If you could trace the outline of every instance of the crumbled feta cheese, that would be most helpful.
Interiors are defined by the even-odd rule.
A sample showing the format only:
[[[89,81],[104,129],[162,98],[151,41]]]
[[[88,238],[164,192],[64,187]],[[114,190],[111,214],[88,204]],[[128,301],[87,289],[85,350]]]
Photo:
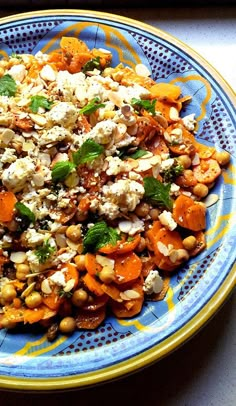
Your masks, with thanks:
[[[45,233],[43,234],[38,232],[34,229],[28,229],[24,237],[29,247],[35,247],[42,244],[51,237],[50,233]]]
[[[105,161],[107,161],[109,165],[107,170],[106,171],[107,175],[111,176],[112,175],[116,175],[122,172],[129,172],[132,168],[130,164],[129,166],[129,163],[125,161],[123,161],[118,157],[112,157],[110,156],[106,158]]]
[[[161,163],[161,171],[164,171],[169,169],[173,166],[175,161],[174,160],[173,158],[168,158],[170,159],[163,160]]]
[[[175,221],[172,216],[172,213],[168,211],[164,210],[159,216],[159,221],[160,219],[161,224],[168,228],[171,232],[172,231],[177,227],[177,223]]]
[[[18,64],[20,65],[13,65],[8,72],[8,74],[12,76],[13,79],[17,82],[21,83],[24,79],[26,75],[26,69],[24,65],[22,64]]]
[[[16,161],[11,164],[8,168],[3,171],[2,178],[2,182],[6,188],[15,192],[18,192],[23,189],[25,185],[31,178],[35,171],[35,165],[32,160],[28,157],[24,157],[26,158],[20,158]]]
[[[58,286],[64,287],[66,286],[65,273],[65,269],[64,269],[57,271],[52,275],[48,278],[49,281]]]
[[[137,233],[144,231],[144,222],[138,218],[135,214],[131,214],[129,220],[123,220],[119,222],[118,227],[120,231],[128,234],[131,236],[135,235]]]
[[[66,129],[63,127],[55,126],[50,129],[44,130],[43,130],[41,135],[38,141],[41,146],[49,144],[52,144],[57,143],[62,141],[67,137],[71,138],[70,137],[70,132]]]
[[[195,113],[191,114],[190,114],[182,118],[183,124],[185,128],[189,131],[194,131],[196,123],[195,117]]]
[[[73,127],[77,119],[78,115],[77,109],[75,107],[72,103],[63,102],[59,102],[59,103],[52,107],[50,111],[47,113],[47,117],[48,121],[52,123],[54,125],[59,125],[66,128],[71,127]]]
[[[151,270],[145,280],[144,284],[143,289],[146,294],[150,295],[154,293],[160,293],[163,287],[163,281],[159,274],[160,273],[156,270]]]
[[[1,159],[1,163],[3,164],[8,163],[12,163],[16,161],[17,157],[15,154],[15,149],[11,148],[6,148],[0,159]]]

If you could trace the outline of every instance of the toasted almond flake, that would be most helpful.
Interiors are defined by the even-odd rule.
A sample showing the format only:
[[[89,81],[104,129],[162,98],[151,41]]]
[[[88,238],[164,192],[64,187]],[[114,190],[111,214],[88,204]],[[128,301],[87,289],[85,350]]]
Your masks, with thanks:
[[[171,138],[168,132],[166,130],[164,133],[164,137],[167,142],[171,142]]]
[[[29,114],[29,115],[33,122],[41,127],[45,126],[47,122],[46,118],[42,115],[38,114]]]
[[[135,71],[137,74],[138,75],[143,77],[147,77],[151,75],[151,73],[147,67],[143,64],[137,64],[135,67]]]
[[[146,155],[143,156],[143,157],[137,160],[139,165],[138,166],[136,169],[137,172],[143,172],[150,169],[155,166],[161,163],[160,157],[157,155],[145,159]]]
[[[52,288],[51,290],[50,284],[48,279],[44,279],[41,284],[41,289],[43,293],[48,294],[52,293]]]
[[[200,163],[200,159],[198,153],[196,153],[193,158],[192,160],[192,164],[193,166],[201,164]]]
[[[106,267],[112,270],[114,269],[115,260],[114,262],[114,260],[98,254],[97,256],[96,254],[96,262],[102,266],[102,267]]]
[[[133,289],[129,289],[123,292],[129,299],[135,299],[140,298],[140,296],[139,292],[138,292]]]
[[[128,134],[132,136],[136,135],[138,130],[138,126],[137,124],[133,124],[133,125],[128,127],[127,130]]]
[[[115,92],[111,91],[107,94],[108,99],[118,107],[121,107],[123,103],[123,99]]]
[[[21,297],[21,298],[25,298],[26,297],[33,291],[36,284],[36,282],[34,282],[30,283],[30,285],[22,292]]]
[[[171,107],[169,112],[169,116],[172,121],[178,121],[179,119],[179,114],[178,110],[174,107]]]
[[[40,73],[40,75],[43,80],[49,81],[51,82],[56,80],[56,74],[52,67],[49,65],[45,65],[42,69]]]
[[[178,137],[182,137],[183,132],[181,128],[174,128],[173,130],[172,128],[170,135],[173,135]]]
[[[14,138],[15,134],[15,132],[14,131],[10,129],[5,129],[7,130],[4,130],[1,136],[1,140],[4,144],[8,145],[13,138]]]
[[[25,152],[27,152],[35,149],[35,144],[31,141],[25,141],[27,142],[23,142],[22,146],[22,150]]]
[[[157,242],[157,247],[161,254],[165,255],[163,256],[168,256],[169,254],[169,249],[160,241]]]
[[[71,240],[67,238],[66,240],[67,246],[73,250],[77,251],[78,247],[78,243],[76,243]]]
[[[39,187],[44,185],[44,176],[42,174],[38,173],[34,175],[33,175],[32,179],[35,185],[35,186]]]
[[[17,251],[19,252],[12,252],[10,256],[10,260],[14,263],[19,264],[25,263],[23,262],[25,261],[27,257],[26,258],[26,253],[21,251]]]
[[[70,292],[73,288],[75,284],[75,280],[74,279],[70,279],[66,284],[66,286],[62,289],[66,292]]]
[[[100,51],[105,54],[110,54],[112,53],[108,50],[103,48],[98,48],[98,51]]]
[[[172,249],[169,255],[169,257],[172,263],[175,263],[177,261],[178,257],[178,250],[173,249],[173,251]]]
[[[204,199],[204,203],[206,207],[209,207],[215,204],[219,200],[219,196],[216,194],[210,194]]]

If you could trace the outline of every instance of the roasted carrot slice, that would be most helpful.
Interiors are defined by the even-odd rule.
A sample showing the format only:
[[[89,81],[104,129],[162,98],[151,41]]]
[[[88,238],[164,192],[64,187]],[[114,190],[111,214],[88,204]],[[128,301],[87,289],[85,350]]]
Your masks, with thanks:
[[[102,270],[102,266],[101,265],[97,263],[96,259],[96,255],[90,253],[86,253],[85,256],[85,267],[87,271],[90,275],[95,275]]]
[[[104,292],[101,287],[101,283],[96,280],[96,278],[88,273],[83,277],[83,281],[90,292],[91,292],[97,296],[101,296],[105,293]]]
[[[73,55],[80,53],[89,52],[89,50],[87,46],[84,42],[77,38],[73,37],[67,37],[63,36],[60,41],[60,47],[66,52],[68,52],[72,54]]]
[[[115,262],[114,268],[115,274],[115,282],[118,284],[126,283],[127,282],[138,278],[140,275],[142,267],[142,263],[140,259],[135,253],[131,252],[131,253],[124,254],[116,257]]]
[[[17,200],[13,192],[9,191],[5,192],[6,191],[2,191],[1,193],[0,191],[0,221],[3,222],[8,222],[12,220],[14,214],[14,210],[15,204],[17,201]]]
[[[201,160],[200,161],[200,165],[195,166],[193,169],[194,175],[198,182],[205,184],[208,184],[214,182],[217,177],[221,174],[221,169],[218,163],[215,159],[211,159]]]
[[[157,98],[166,100],[171,101],[176,101],[179,97],[181,93],[181,90],[179,86],[168,83],[163,83],[158,83],[152,86],[150,89],[151,94],[152,98]]]
[[[29,309],[25,309],[24,312],[24,323],[27,323],[32,324],[37,322],[43,319],[44,315],[44,308],[42,308],[38,307],[40,308]]]
[[[105,306],[103,306],[94,311],[90,311],[81,309],[79,309],[78,313],[76,316],[76,322],[77,328],[82,329],[94,330],[95,329],[104,321],[106,315],[106,311]]]
[[[142,307],[144,299],[144,295],[142,287],[139,283],[135,283],[131,289],[135,290],[139,296],[138,298],[129,300],[124,302],[120,303],[116,301],[111,301],[111,307],[112,311],[118,319],[119,318],[129,318],[139,314],[142,309]]]
[[[134,250],[140,242],[141,238],[140,234],[136,234],[133,238],[133,239],[129,241],[122,239],[118,241],[116,245],[108,244],[100,248],[98,252],[106,254],[110,254],[114,253],[118,255],[127,253]]]
[[[194,200],[189,197],[182,194],[178,196],[174,203],[173,210],[173,217],[176,222],[181,226],[188,229],[195,231],[199,231],[205,229],[206,225],[206,211],[205,206],[201,203],[193,201]]]

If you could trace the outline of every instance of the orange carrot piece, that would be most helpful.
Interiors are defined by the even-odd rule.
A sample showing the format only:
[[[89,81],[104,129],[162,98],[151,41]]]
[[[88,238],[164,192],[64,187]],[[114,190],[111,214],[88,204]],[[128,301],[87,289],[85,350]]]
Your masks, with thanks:
[[[136,234],[131,241],[125,241],[122,237],[122,239],[118,241],[116,245],[108,244],[107,245],[100,248],[98,252],[106,254],[110,254],[114,253],[118,255],[120,254],[124,254],[134,250],[140,242],[141,238],[140,234]]]
[[[74,286],[75,288],[78,284],[79,280],[79,273],[77,269],[76,265],[75,265],[71,263],[66,263],[60,268],[62,269],[66,269],[65,274],[65,279],[67,283],[70,279],[73,279],[74,281]]]
[[[115,274],[115,282],[118,284],[126,283],[127,282],[138,278],[140,275],[142,267],[142,263],[140,259],[135,253],[131,252],[131,253],[124,254],[116,257],[115,262],[114,268]]]
[[[104,320],[106,315],[106,310],[105,306],[99,308],[95,311],[91,311],[80,309],[79,309],[75,319],[76,319],[76,324],[78,329],[82,329],[93,330],[97,328]]]
[[[170,260],[169,256],[165,256],[160,250],[158,243],[159,242],[163,244],[167,249],[171,246],[175,249],[182,249],[183,245],[182,240],[180,235],[177,231],[173,231],[167,230],[163,227],[164,228],[161,228],[157,234],[153,236],[154,253],[154,257],[153,258],[157,266],[161,269],[168,271],[172,271],[178,267],[180,263],[174,263]]]
[[[82,309],[85,310],[90,311],[92,312],[97,310],[100,308],[105,306],[109,299],[108,295],[104,294],[101,296],[94,297],[92,302],[88,302],[84,305],[83,305]]]
[[[200,165],[195,166],[193,169],[194,175],[198,182],[202,183],[207,184],[214,182],[217,177],[221,174],[221,169],[218,163],[215,159],[211,159],[201,160],[200,161]]]
[[[42,308],[38,307],[40,308],[29,309],[25,309],[24,312],[24,323],[27,323],[32,324],[37,322],[43,319],[44,313],[44,308]]]
[[[14,213],[14,207],[17,200],[13,192],[9,191],[3,191],[1,192],[0,193],[0,221],[3,222],[8,222],[12,220]]]
[[[43,302],[49,309],[57,311],[59,308],[63,300],[63,298],[61,298],[56,290],[54,290],[49,294],[43,297]]]
[[[66,52],[68,52],[72,54],[73,55],[80,53],[87,52],[89,52],[89,50],[86,44],[81,40],[77,38],[73,37],[67,37],[63,36],[60,41],[60,47]]]
[[[206,210],[203,204],[194,201],[189,197],[182,194],[178,196],[174,203],[173,210],[173,217],[176,222],[181,226],[188,229],[195,231],[199,231],[205,229],[206,225]]]
[[[110,285],[102,284],[102,286],[101,287],[104,292],[105,293],[114,300],[117,301],[121,301],[120,294],[120,290],[115,286],[111,284]]]
[[[101,296],[105,293],[104,292],[101,287],[101,283],[96,280],[94,276],[93,276],[88,273],[83,277],[83,281],[90,292],[94,293],[97,296]]]
[[[120,303],[116,301],[111,301],[111,307],[112,311],[118,319],[119,318],[129,318],[139,314],[142,309],[142,307],[144,299],[144,295],[142,287],[143,286],[139,283],[136,284],[135,283],[131,289],[135,290],[139,295],[139,298],[133,299]]]
[[[195,256],[199,254],[204,248],[205,250],[206,244],[206,240],[204,232],[200,231],[198,231],[193,234],[195,237],[197,241],[196,247],[189,251],[189,255],[191,256]]]
[[[181,90],[179,86],[168,83],[162,82],[164,83],[157,83],[150,88],[150,90],[152,98],[157,98],[172,101],[176,101],[179,97],[181,93]]]
[[[97,263],[96,259],[96,255],[90,253],[86,253],[85,256],[85,267],[87,271],[90,275],[95,275],[102,270],[102,266],[101,265]]]

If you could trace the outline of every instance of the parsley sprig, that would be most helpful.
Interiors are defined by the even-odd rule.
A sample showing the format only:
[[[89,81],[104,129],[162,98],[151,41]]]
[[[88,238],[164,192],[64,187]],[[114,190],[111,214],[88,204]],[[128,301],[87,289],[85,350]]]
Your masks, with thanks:
[[[97,69],[101,70],[100,61],[100,57],[98,57],[100,56],[96,57],[90,60],[86,63],[85,64],[82,69],[82,72],[85,73],[89,71],[94,71],[92,70]]]
[[[31,97],[31,102],[29,106],[31,110],[33,113],[37,113],[40,107],[44,108],[46,110],[50,110],[52,106],[53,102],[47,99],[46,97],[38,95],[36,95]]]
[[[96,97],[90,101],[87,105],[80,109],[79,114],[82,114],[89,115],[96,111],[96,110],[100,108],[105,107],[105,104],[101,103],[99,97]]]
[[[2,96],[6,96],[10,97],[15,96],[17,90],[17,86],[15,81],[11,75],[7,74],[0,78],[0,95]]]
[[[49,240],[45,240],[47,241],[44,241],[43,245],[39,246],[35,251],[35,255],[36,255],[40,264],[44,264],[52,255],[55,251],[55,247],[51,246],[49,242]]]
[[[155,107],[156,101],[154,98],[152,101],[148,100],[145,100],[133,98],[131,100],[131,105],[137,109],[144,109],[153,115],[155,115]]]

